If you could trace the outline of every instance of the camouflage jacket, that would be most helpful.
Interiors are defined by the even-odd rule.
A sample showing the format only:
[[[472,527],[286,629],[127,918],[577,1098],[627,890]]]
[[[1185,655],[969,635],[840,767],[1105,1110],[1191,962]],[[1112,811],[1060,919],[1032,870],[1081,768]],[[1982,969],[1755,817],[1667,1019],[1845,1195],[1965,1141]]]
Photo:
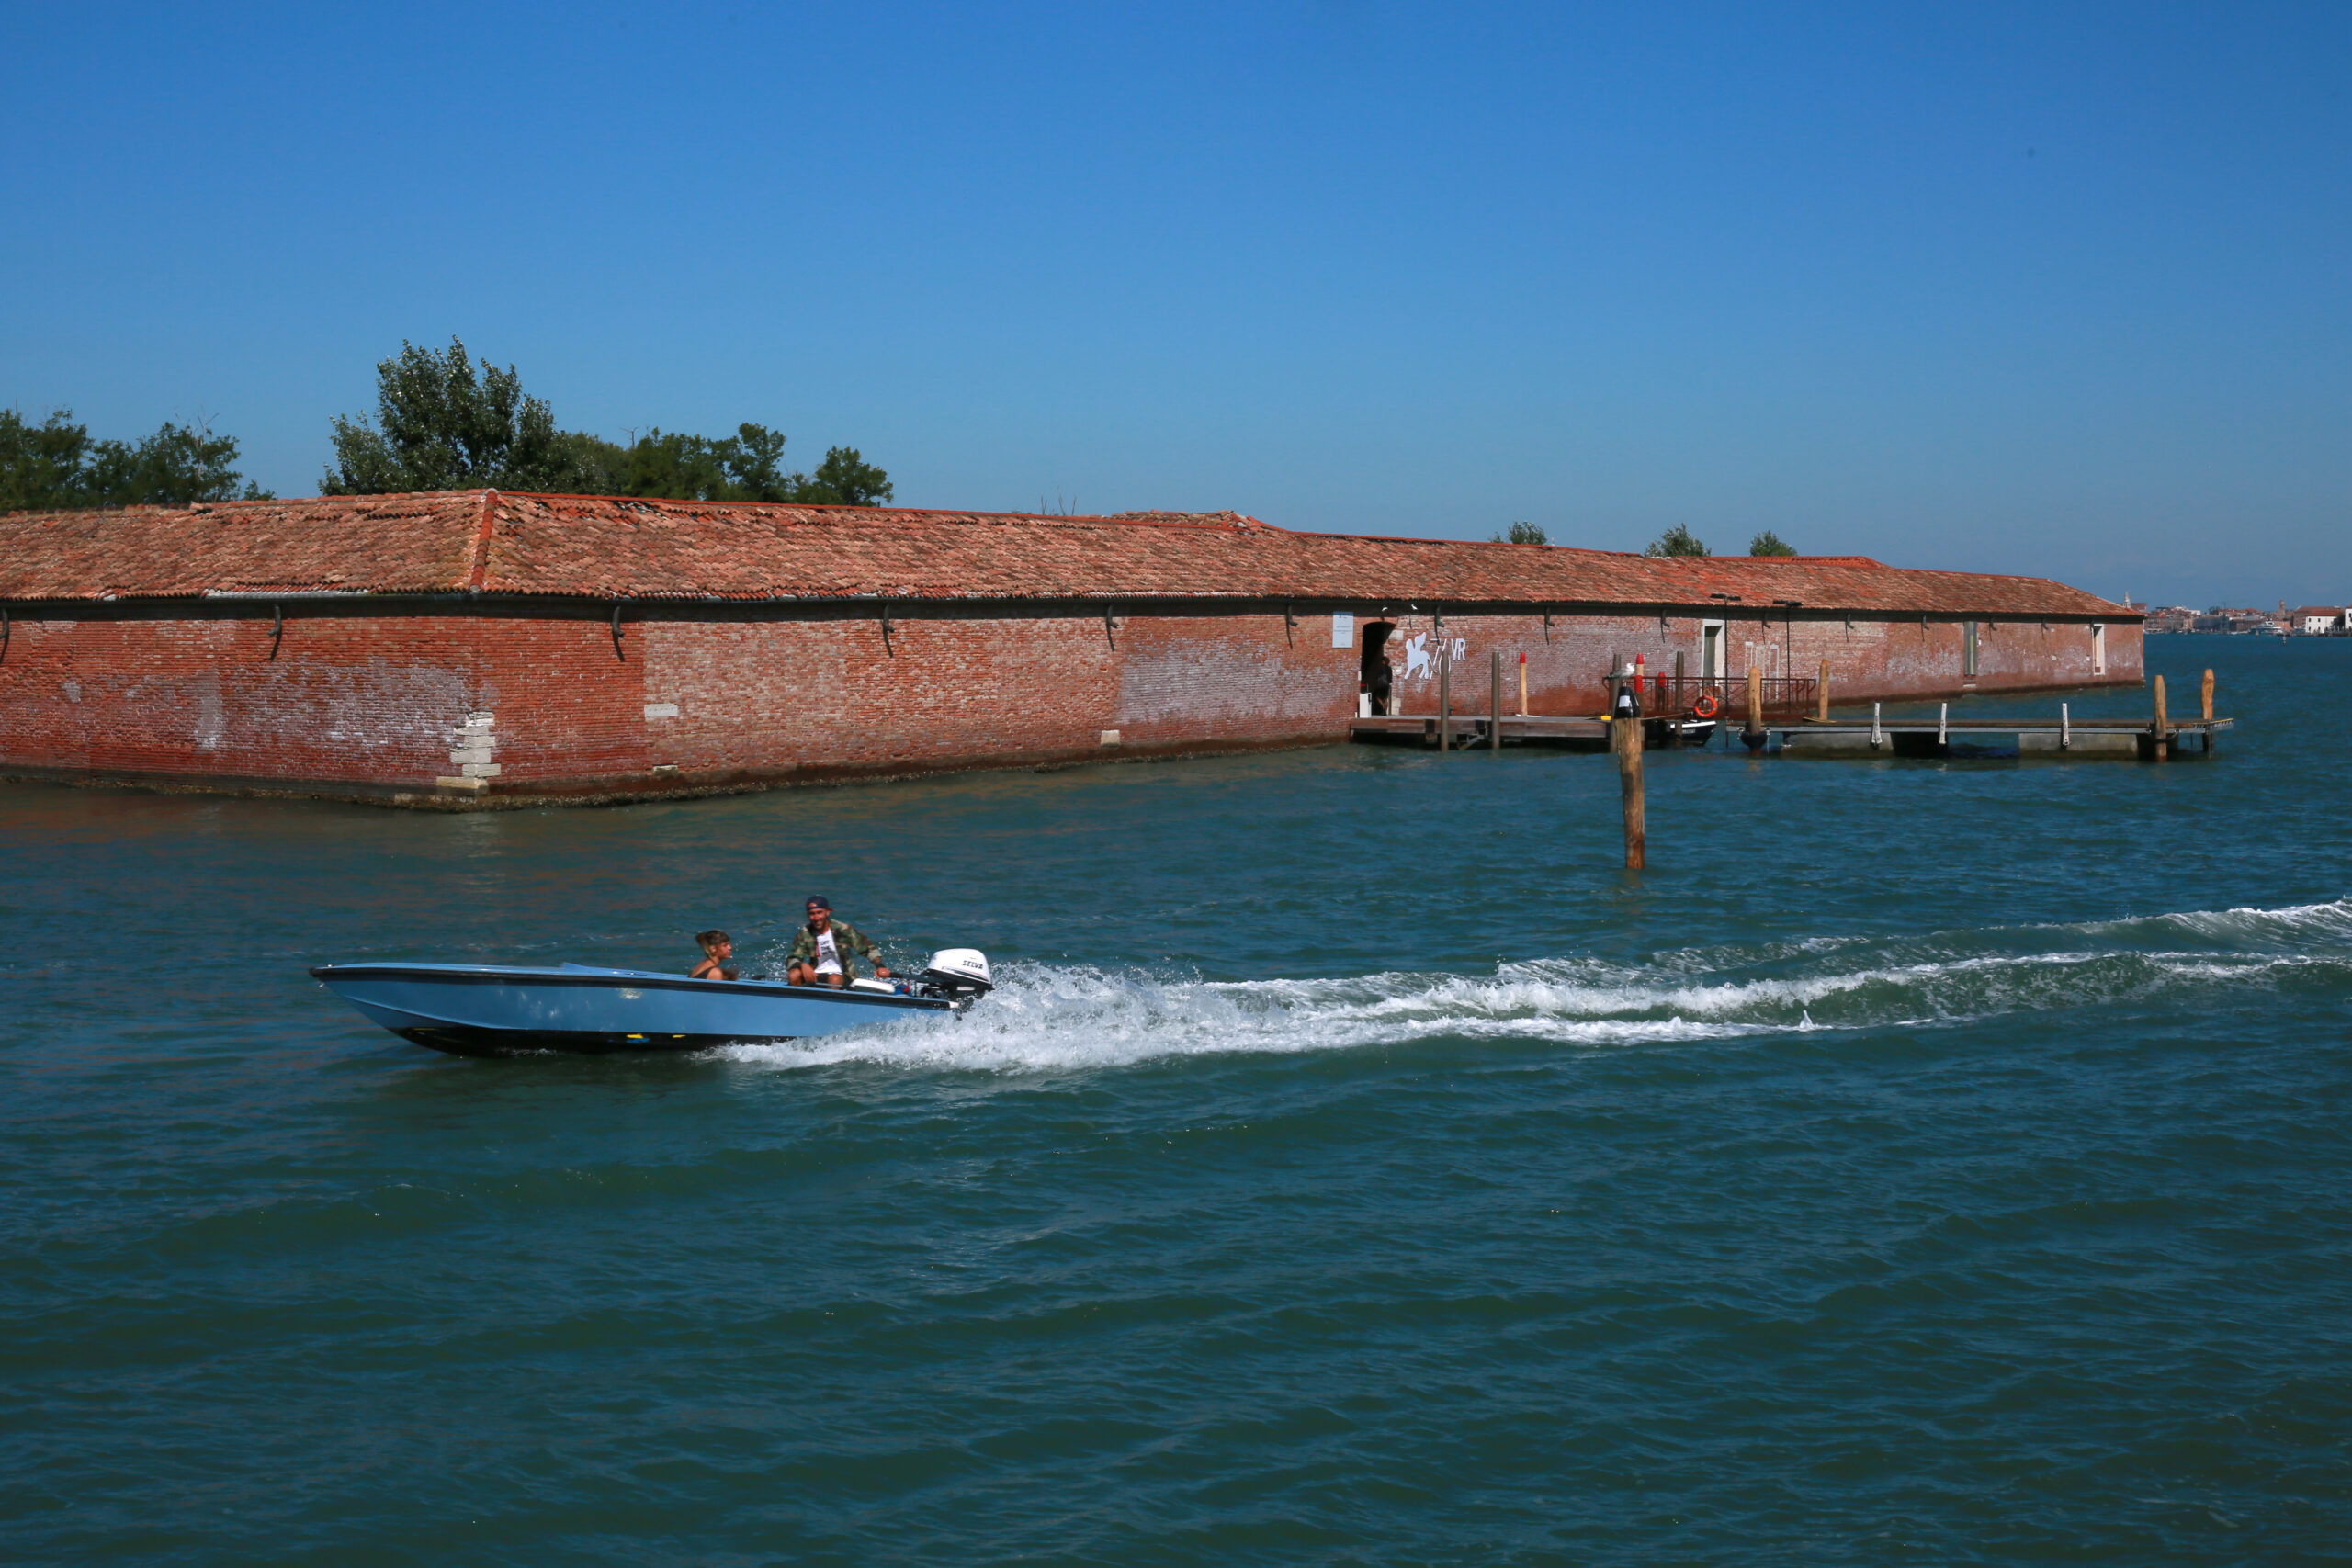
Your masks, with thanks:
[[[871,963],[879,963],[879,951],[876,945],[852,926],[837,919],[831,921],[830,927],[845,976],[854,978],[857,975],[854,955],[862,954]],[[805,923],[798,928],[786,963],[804,962],[813,967],[818,960],[818,940],[812,928]]]

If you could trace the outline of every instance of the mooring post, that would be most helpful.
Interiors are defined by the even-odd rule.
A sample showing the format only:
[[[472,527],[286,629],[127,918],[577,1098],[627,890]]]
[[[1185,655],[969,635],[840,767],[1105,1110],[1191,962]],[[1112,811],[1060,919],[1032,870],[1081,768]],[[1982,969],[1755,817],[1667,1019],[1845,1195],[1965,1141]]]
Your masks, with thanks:
[[[2154,756],[2157,761],[2166,760],[2168,753],[2168,720],[2165,679],[2160,674],[2154,678],[2154,720],[2152,728],[2154,736]]]
[[[1498,649],[1490,653],[1490,722],[1489,750],[1498,754],[1501,747],[1501,734],[1500,720],[1503,709],[1503,685],[1501,655]]]
[[[1438,729],[1439,750],[1443,754],[1450,747],[1450,684],[1451,655],[1449,643],[1442,643],[1439,655],[1439,681],[1440,684]]]
[[[1881,720],[1882,705],[1875,701],[1872,705],[1872,724],[1870,740],[1871,747],[1873,750],[1883,748],[1884,741]]]
[[[1829,718],[1829,697],[1830,679],[1828,660],[1825,658],[1821,660],[1817,692],[1815,721],[1826,724]]]
[[[1645,727],[1637,711],[1629,716],[1612,713],[1611,739],[1619,764],[1624,839],[1624,863],[1627,870],[1640,871],[1645,868],[1645,798],[1643,761]]]
[[[1674,669],[1673,708],[1679,712],[1686,710],[1690,707],[1691,700],[1686,689],[1686,652],[1678,649],[1674,657]]]
[[[2209,724],[2213,720],[2215,680],[2213,671],[2209,667],[2204,670],[2200,685],[2200,716],[2203,721]]]
[[[2071,744],[2070,716],[2068,704],[2062,702],[2061,750],[2070,750]]]
[[[1743,742],[1750,751],[1761,751],[1766,742],[1762,714],[1762,678],[1760,667],[1751,662],[1747,670],[1747,711],[1743,731]]]
[[[1938,744],[1940,749],[1948,744],[1948,714],[1949,703],[1939,703],[1939,709],[1938,737]]]
[[[1527,689],[1527,654],[1522,650],[1518,656],[1519,682],[1519,716],[1529,716]]]

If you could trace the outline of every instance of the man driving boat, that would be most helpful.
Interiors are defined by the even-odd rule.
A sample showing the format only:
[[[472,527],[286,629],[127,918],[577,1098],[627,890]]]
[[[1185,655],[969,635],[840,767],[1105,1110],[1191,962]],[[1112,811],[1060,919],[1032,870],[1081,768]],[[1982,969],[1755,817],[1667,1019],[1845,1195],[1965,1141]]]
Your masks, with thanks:
[[[807,900],[808,922],[797,931],[787,959],[788,984],[824,984],[837,988],[846,986],[854,976],[854,957],[860,953],[871,963],[876,978],[888,978],[890,972],[881,962],[877,946],[847,923],[832,921],[829,899],[818,895]]]

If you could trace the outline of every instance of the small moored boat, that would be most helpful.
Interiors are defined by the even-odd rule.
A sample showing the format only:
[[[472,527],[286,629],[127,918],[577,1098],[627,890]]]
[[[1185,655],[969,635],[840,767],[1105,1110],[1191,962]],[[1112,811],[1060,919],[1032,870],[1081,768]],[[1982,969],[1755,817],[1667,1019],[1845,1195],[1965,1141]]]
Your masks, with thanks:
[[[908,981],[857,980],[840,989],[766,979],[696,980],[674,974],[566,964],[541,968],[424,963],[358,963],[314,966],[309,973],[364,1015],[413,1043],[455,1054],[479,1055],[542,1050],[586,1052],[692,1050],[729,1043],[763,1043],[815,1037],[915,1014],[958,1013],[992,987],[987,958],[975,949],[950,949],[935,953],[921,975]]]

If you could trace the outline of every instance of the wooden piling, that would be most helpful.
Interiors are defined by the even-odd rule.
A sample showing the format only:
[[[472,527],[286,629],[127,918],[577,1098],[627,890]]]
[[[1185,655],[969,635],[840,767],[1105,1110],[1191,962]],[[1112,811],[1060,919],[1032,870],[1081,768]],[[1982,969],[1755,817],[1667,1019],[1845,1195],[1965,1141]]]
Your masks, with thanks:
[[[1521,717],[1529,716],[1527,685],[1527,656],[1522,650],[1518,659],[1519,688],[1519,713]]]
[[[1830,679],[1828,660],[1825,658],[1821,661],[1817,688],[1816,722],[1826,723],[1829,719],[1829,697]]]
[[[2215,682],[2214,672],[2210,667],[2203,671],[2200,687],[2200,716],[2203,721],[2210,724],[2214,716],[2214,697]]]
[[[2165,678],[2160,674],[2154,677],[2154,753],[2157,760],[2166,760],[2168,753],[2169,730],[2166,696]]]
[[[1619,765],[1624,840],[1624,863],[1627,870],[1640,871],[1645,868],[1645,794],[1643,761],[1646,727],[1638,716],[1628,719],[1612,716],[1611,739]]]
[[[1765,738],[1762,709],[1762,678],[1760,667],[1751,663],[1747,670],[1747,700],[1746,722],[1743,728],[1743,741],[1750,750],[1761,750]]]
[[[1674,681],[1672,706],[1679,713],[1688,709],[1692,700],[1686,688],[1686,653],[1682,650],[1677,650],[1674,657]]]
[[[1503,711],[1503,682],[1501,656],[1498,649],[1490,653],[1490,716],[1489,750],[1498,754],[1501,748],[1501,733],[1500,720]]]
[[[1439,684],[1438,748],[1442,754],[1450,749],[1450,687],[1451,654],[1449,643],[1441,643],[1439,657]]]

